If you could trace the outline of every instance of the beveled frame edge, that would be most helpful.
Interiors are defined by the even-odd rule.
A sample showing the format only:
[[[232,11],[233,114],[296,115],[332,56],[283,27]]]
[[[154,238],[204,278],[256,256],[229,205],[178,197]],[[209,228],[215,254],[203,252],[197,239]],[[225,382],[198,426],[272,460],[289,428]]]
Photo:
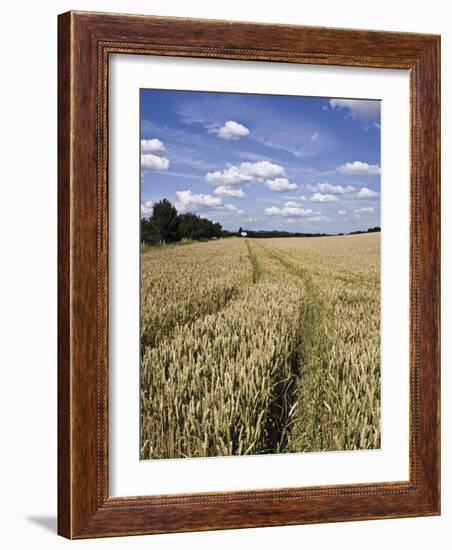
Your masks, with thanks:
[[[297,524],[306,523],[433,515],[440,514],[439,350],[440,246],[440,143],[439,109],[440,101],[440,37],[431,35],[354,30],[81,12],[69,12],[59,16],[58,61],[58,301],[58,533],[73,538]],[[404,482],[182,495],[110,498],[108,494],[108,56],[113,53],[203,57],[409,69],[410,73],[411,129],[410,332],[410,481]]]

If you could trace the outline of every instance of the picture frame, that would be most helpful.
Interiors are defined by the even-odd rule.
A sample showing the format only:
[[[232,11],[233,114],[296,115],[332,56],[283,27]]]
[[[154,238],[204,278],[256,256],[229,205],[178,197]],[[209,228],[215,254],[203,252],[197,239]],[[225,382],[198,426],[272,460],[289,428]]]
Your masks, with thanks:
[[[58,513],[58,534],[72,539],[97,537],[404,517],[438,515],[440,511],[440,133],[440,37],[434,35],[234,22],[70,11],[59,16],[58,61]],[[109,55],[122,54],[187,57],[409,70],[410,78],[410,412],[409,481],[236,491],[139,496],[109,496],[108,468],[109,462],[109,381],[108,248],[109,227],[108,204],[108,99]]]

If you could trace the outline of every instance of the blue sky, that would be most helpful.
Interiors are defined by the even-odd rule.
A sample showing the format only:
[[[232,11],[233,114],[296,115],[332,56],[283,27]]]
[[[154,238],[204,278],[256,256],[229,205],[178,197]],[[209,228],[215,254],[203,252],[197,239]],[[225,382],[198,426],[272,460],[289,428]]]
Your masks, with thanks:
[[[348,232],[380,225],[380,101],[365,100],[204,92],[195,92],[143,89],[140,93],[141,121],[141,211],[143,218],[151,215],[153,203],[165,197],[175,204],[179,212],[193,212],[219,222],[227,229],[272,229],[307,232]]]

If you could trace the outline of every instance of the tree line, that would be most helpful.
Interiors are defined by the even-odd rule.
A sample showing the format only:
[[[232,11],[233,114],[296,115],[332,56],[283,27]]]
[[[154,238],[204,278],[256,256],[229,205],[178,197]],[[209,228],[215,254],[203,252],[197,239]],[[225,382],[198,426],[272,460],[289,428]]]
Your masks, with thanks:
[[[162,244],[180,241],[185,239],[190,240],[208,240],[214,238],[237,236],[244,233],[251,238],[267,238],[308,237],[361,234],[381,231],[381,227],[373,227],[366,230],[335,234],[323,233],[292,232],[273,230],[244,230],[240,227],[237,233],[222,229],[221,224],[192,213],[179,214],[176,208],[166,197],[154,205],[152,216],[141,219],[141,242],[150,245]]]
[[[229,232],[224,232],[220,224],[192,213],[188,213],[178,214],[176,207],[167,199],[165,198],[154,204],[152,216],[141,219],[141,242],[152,245],[176,242],[184,239],[193,240],[205,240],[225,236]]]
[[[301,237],[322,237],[339,236],[359,234],[378,232],[382,231],[380,227],[373,227],[366,230],[360,230],[347,233],[323,233],[319,232],[315,233],[301,232],[291,232],[280,230],[251,230],[239,228],[238,234],[241,235],[243,231],[245,232],[247,237],[255,239],[260,238],[278,238]]]

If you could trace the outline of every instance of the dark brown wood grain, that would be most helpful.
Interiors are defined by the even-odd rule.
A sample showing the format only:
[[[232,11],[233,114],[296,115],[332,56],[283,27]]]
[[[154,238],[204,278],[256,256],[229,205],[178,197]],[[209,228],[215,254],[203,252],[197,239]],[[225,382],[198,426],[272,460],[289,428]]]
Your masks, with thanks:
[[[59,532],[69,534],[71,530],[70,523],[70,514],[63,512],[71,509],[71,476],[70,449],[71,427],[70,394],[71,351],[70,338],[70,303],[71,299],[70,286],[70,191],[69,187],[71,178],[70,169],[70,132],[71,92],[70,73],[71,65],[69,56],[70,48],[70,33],[59,32],[58,39],[58,118],[59,122],[58,129],[58,528]],[[70,14],[66,14],[60,17],[60,25],[69,25]]]
[[[59,409],[58,532],[65,537],[72,538],[232,528],[432,515],[440,511],[439,384],[440,215],[439,36],[277,25],[76,12],[70,12],[59,16],[59,100],[58,165],[59,247],[58,387]],[[411,129],[410,334],[410,480],[406,482],[183,495],[136,497],[108,497],[108,276],[108,56],[113,53],[183,56],[408,69],[410,73]]]

